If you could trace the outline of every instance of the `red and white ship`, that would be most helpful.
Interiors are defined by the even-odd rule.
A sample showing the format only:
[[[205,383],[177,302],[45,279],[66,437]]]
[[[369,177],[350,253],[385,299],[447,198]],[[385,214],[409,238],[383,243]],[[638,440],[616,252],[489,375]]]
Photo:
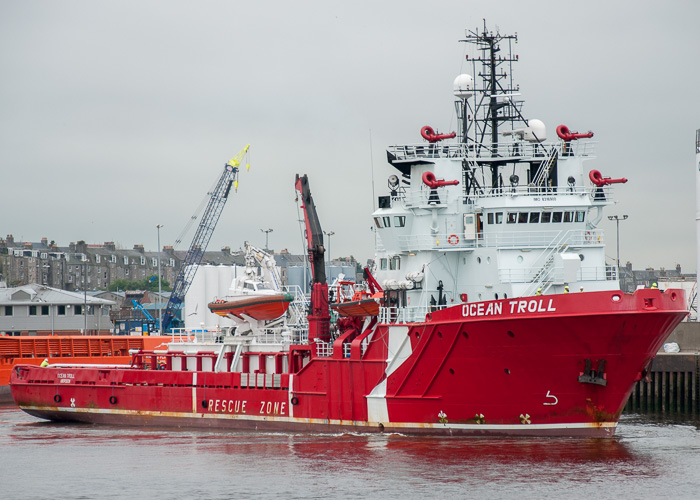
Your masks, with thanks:
[[[304,207],[313,281],[307,327],[233,328],[215,340],[171,345],[164,351],[138,352],[129,367],[19,366],[13,370],[11,384],[14,401],[26,412],[44,419],[128,425],[189,426],[233,429],[388,432],[460,435],[550,435],[611,437],[634,383],[645,376],[660,345],[687,313],[682,290],[643,289],[631,294],[620,292],[616,267],[605,265],[604,234],[598,227],[604,208],[612,204],[611,184],[625,182],[583,167],[593,156],[592,133],[578,134],[560,125],[557,140],[548,142],[543,122],[524,118],[512,79],[515,57],[509,52],[515,37],[485,30],[481,31],[468,31],[464,41],[476,47],[476,57],[470,57],[471,75],[459,75],[453,83],[459,127],[457,133],[439,134],[426,125],[421,132],[426,143],[390,147],[388,160],[396,170],[373,216],[377,234],[376,267],[371,274],[384,292],[377,314],[345,316],[332,325],[324,267],[323,235],[305,176],[295,181]]]

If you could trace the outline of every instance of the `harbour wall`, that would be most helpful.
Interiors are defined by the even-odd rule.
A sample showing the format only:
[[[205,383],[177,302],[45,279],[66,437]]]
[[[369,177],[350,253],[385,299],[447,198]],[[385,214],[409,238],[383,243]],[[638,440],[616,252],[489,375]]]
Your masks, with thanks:
[[[669,337],[665,343],[675,342],[680,346],[680,352],[676,353],[659,352],[654,360],[649,375],[636,383],[624,412],[672,416],[673,414],[695,416],[700,415],[700,322],[684,322],[679,325]]]

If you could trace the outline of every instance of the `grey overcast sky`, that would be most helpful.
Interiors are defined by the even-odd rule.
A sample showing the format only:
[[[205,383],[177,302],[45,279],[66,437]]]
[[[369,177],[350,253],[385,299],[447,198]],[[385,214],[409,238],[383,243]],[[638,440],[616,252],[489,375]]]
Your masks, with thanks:
[[[464,30],[482,25],[520,36],[514,78],[520,83],[526,117],[543,119],[551,139],[559,123],[574,130],[595,131],[598,159],[589,165],[607,176],[630,178],[615,190],[619,203],[605,213],[630,215],[620,226],[622,263],[631,259],[635,268],[683,266],[684,271],[695,271],[695,130],[700,127],[700,2],[694,1],[397,1],[70,1],[0,0],[0,101],[1,235],[13,234],[16,240],[37,241],[44,236],[62,246],[81,239],[93,244],[112,240],[125,249],[137,244],[156,250],[156,224],[164,224],[160,243],[172,245],[218,176],[225,162],[250,142],[251,171],[241,173],[239,192],[230,197],[209,248],[240,247],[247,240],[264,247],[263,229],[271,228],[270,248],[302,252],[293,180],[296,173],[307,173],[324,230],[335,232],[330,248],[333,257],[352,255],[362,261],[373,256],[371,224],[373,172],[377,195],[385,194],[386,179],[393,171],[386,163],[386,145],[422,142],[419,129],[426,124],[443,131],[454,130],[452,81],[463,70]],[[607,231],[610,262],[615,259],[615,226],[606,219],[601,227]],[[189,246],[191,232],[180,247]]]

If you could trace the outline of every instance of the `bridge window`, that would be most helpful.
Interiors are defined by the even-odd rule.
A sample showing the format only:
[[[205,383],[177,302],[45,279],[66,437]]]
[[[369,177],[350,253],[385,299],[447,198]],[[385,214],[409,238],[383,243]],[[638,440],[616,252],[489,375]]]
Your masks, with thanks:
[[[564,222],[573,222],[574,220],[574,212],[564,212]]]
[[[384,218],[383,216],[383,222],[385,227],[391,227],[390,218],[389,216],[385,216]]]
[[[395,216],[394,219],[394,223],[395,227],[404,227],[405,225],[405,221],[406,217],[404,216]]]
[[[549,212],[543,212],[541,216],[541,218],[540,222],[543,223],[549,223],[551,220],[551,216],[553,215]]]
[[[561,223],[562,221],[562,212],[553,212],[552,215],[552,223]]]
[[[517,217],[517,213],[512,212],[508,212],[507,217],[507,222],[508,224],[512,224],[516,223]]]
[[[539,212],[531,212],[529,215],[529,222],[532,223],[537,223],[539,222],[540,214]]]
[[[488,224],[494,224],[494,213],[490,212],[487,215],[487,220]]]
[[[501,212],[496,212],[496,224],[502,224],[503,220],[503,213]]]
[[[399,270],[400,268],[400,258],[399,256],[395,256],[391,258],[390,263],[390,270]]]
[[[381,258],[380,261],[380,269],[383,270],[387,270],[388,265],[387,263],[387,259],[385,258]]]
[[[520,212],[518,215],[518,223],[520,224],[527,223],[528,221],[528,213],[526,212]]]
[[[584,222],[585,218],[585,211],[577,211],[576,214],[576,222]]]
[[[374,220],[375,220],[375,224],[377,228],[383,228],[383,226],[381,218],[377,217],[375,217]]]

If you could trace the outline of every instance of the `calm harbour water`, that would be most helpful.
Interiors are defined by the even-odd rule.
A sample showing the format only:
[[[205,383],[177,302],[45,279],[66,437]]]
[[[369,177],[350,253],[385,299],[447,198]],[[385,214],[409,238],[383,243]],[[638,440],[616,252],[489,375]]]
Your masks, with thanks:
[[[217,499],[242,498],[527,498],[700,498],[700,433],[696,423],[652,422],[641,417],[624,416],[614,440],[570,439],[502,439],[420,438],[401,436],[238,433],[110,427],[79,424],[55,424],[36,419],[11,406],[0,406],[0,498],[17,499],[69,498],[74,499],[150,498]]]

